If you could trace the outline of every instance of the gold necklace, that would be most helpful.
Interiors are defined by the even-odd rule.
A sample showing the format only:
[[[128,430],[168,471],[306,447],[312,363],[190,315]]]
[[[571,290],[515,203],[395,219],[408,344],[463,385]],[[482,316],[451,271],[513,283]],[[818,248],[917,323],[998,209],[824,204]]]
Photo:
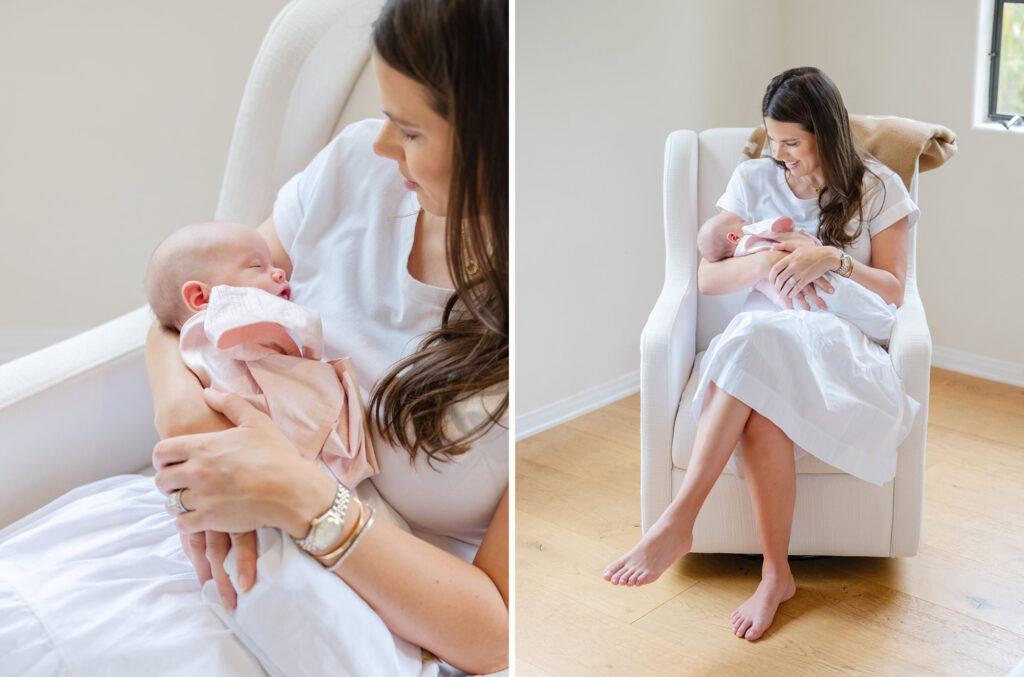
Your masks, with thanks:
[[[828,186],[824,184],[819,187],[811,186],[812,190],[814,190],[816,196],[820,196],[820,195]],[[786,179],[788,185],[792,188],[792,183],[790,180],[791,174],[787,168],[785,175]]]

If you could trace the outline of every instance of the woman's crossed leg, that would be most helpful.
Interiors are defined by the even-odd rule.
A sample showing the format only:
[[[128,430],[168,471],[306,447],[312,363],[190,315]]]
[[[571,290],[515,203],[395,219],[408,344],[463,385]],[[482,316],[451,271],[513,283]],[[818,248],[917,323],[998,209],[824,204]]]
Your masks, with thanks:
[[[699,510],[741,437],[744,443],[743,466],[752,500],[764,559],[761,583],[755,593],[730,615],[735,635],[751,640],[759,638],[771,623],[778,605],[795,595],[795,584],[788,565],[788,549],[795,498],[795,471],[792,442],[779,428],[736,398],[721,390],[712,382],[708,386],[703,409],[698,423],[694,447],[683,484],[670,505],[634,548],[606,568],[603,577],[614,584],[639,585],[653,582],[674,562],[688,552],[692,543],[692,529]]]
[[[752,412],[751,408],[736,398],[721,390],[712,382],[708,386],[701,415],[698,421],[694,446],[683,483],[673,501],[647,532],[636,546],[605,569],[604,578],[614,584],[641,585],[655,581],[674,562],[689,551],[692,543],[692,529],[700,508],[720,474],[737,443]]]

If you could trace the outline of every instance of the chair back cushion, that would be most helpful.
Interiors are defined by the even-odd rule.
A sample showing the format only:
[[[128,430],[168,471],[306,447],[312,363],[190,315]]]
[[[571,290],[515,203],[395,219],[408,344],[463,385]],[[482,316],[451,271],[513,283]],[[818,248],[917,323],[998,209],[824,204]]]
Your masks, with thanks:
[[[749,159],[742,153],[753,128],[715,128],[700,132],[698,147],[698,223],[702,224],[718,212],[715,204],[724,192],[735,167],[743,160]],[[706,349],[712,338],[723,331],[733,316],[739,312],[747,295],[747,289],[730,294],[711,296],[699,295],[697,303],[698,308],[696,348],[698,352]],[[696,241],[690,244],[696,248]]]
[[[289,178],[301,171],[344,125],[359,119],[381,116],[374,77],[370,65],[370,29],[383,0],[293,0],[281,11],[268,30],[249,75],[236,122],[215,219],[257,225],[270,215],[277,191]]]
[[[370,58],[368,56],[366,63],[349,92],[348,98],[341,109],[331,137],[332,139],[347,126],[352,123],[368,118],[383,118],[377,85]]]

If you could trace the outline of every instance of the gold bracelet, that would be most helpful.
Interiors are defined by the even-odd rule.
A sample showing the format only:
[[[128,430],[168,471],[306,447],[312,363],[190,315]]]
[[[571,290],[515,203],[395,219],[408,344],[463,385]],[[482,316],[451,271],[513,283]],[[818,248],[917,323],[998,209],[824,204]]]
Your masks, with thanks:
[[[330,562],[335,558],[344,553],[359,532],[366,519],[366,515],[363,502],[358,501],[360,514],[359,519],[355,527],[350,533],[339,545],[339,546],[330,552],[319,555],[313,555],[316,560],[323,566],[328,567]]]
[[[337,572],[337,570],[356,547],[366,531],[370,528],[374,521],[376,510],[372,505],[369,508],[369,515],[365,524],[360,529],[356,537],[348,548],[335,563],[329,566],[328,569],[333,572]]]

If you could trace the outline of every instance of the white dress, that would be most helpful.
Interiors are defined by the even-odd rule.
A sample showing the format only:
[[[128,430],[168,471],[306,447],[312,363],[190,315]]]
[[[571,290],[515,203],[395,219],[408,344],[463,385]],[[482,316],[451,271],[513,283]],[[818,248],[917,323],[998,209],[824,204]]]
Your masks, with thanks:
[[[366,603],[341,580],[317,566],[276,529],[261,529],[257,583],[230,615],[222,609],[211,581],[201,591],[152,478],[125,474],[78,488],[0,532],[0,675],[162,675],[437,674],[438,663],[421,664],[420,649],[392,634]],[[374,156],[370,147],[380,121],[365,121],[346,128],[311,164],[281,189],[274,210],[276,230],[293,263],[292,289],[294,301],[320,310],[324,323],[325,359],[352,356],[365,394],[392,363],[416,349],[422,334],[439,325],[441,309],[450,291],[429,287],[412,278],[406,269],[419,205],[391,161]],[[413,465],[406,452],[373,440],[382,472],[363,491],[379,491],[420,537],[471,561],[508,482],[508,427],[495,426],[463,456],[431,468],[419,457]],[[480,421],[485,407],[494,407],[501,394],[491,393],[455,410],[451,419],[453,432]]]
[[[793,441],[796,459],[806,450],[836,468],[880,486],[895,476],[897,447],[908,434],[920,404],[907,395],[887,353],[851,323],[831,313],[777,308],[760,292],[752,291],[743,309],[709,345],[702,358],[693,405],[694,416],[699,418],[708,384],[712,382],[776,424]],[[740,163],[716,206],[754,222],[777,215],[792,216],[796,228],[817,235],[818,215],[817,198],[802,200],[792,194],[782,171],[769,157]],[[871,265],[871,238],[906,216],[912,228],[921,214],[897,174],[877,162],[869,162],[864,184],[862,233],[846,250],[856,261]],[[738,476],[743,478],[740,448],[729,457],[728,466]],[[852,235],[859,223],[852,221],[846,228]]]

